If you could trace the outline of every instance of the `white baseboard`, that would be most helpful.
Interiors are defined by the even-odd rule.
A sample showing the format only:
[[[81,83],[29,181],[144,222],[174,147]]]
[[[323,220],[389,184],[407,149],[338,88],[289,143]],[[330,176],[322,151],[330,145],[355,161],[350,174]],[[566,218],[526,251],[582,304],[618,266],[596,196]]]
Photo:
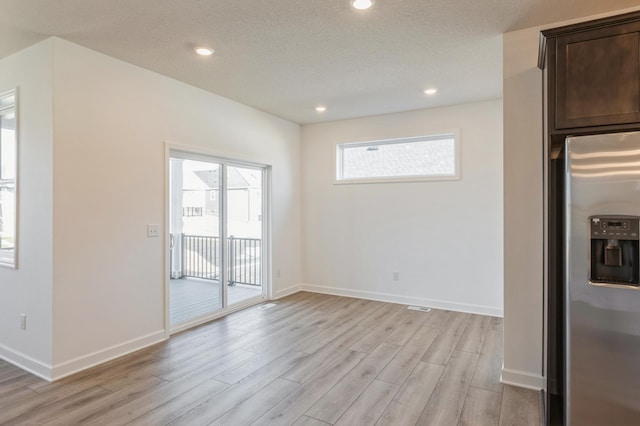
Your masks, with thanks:
[[[128,354],[160,342],[166,340],[165,330],[161,330],[138,338],[86,355],[55,365],[50,370],[50,381],[54,381],[87,369],[111,360]]]
[[[52,370],[51,365],[35,359],[18,351],[12,349],[0,344],[0,358],[19,367],[20,368],[48,381],[51,381],[51,372]]]
[[[521,371],[506,369],[503,366],[500,380],[501,383],[534,390],[539,391],[545,389],[545,380],[543,376],[533,374]]]
[[[302,290],[301,285],[296,285],[283,289],[279,290],[274,293],[274,300],[280,299],[280,298],[288,296],[298,292]]]
[[[301,291],[306,291],[318,293],[350,297],[387,302],[410,305],[426,306],[438,309],[499,317],[503,317],[503,309],[487,306],[457,303],[431,299],[412,297],[383,293],[356,290],[315,285],[303,283],[299,286]]]

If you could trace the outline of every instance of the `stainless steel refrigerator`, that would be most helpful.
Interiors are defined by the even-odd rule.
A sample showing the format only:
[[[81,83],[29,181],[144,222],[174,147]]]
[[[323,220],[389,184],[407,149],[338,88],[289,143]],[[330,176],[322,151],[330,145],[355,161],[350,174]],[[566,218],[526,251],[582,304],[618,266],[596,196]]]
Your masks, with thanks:
[[[565,348],[565,413],[567,425],[640,425],[640,289],[639,285],[640,155],[640,132],[566,138],[566,227]]]

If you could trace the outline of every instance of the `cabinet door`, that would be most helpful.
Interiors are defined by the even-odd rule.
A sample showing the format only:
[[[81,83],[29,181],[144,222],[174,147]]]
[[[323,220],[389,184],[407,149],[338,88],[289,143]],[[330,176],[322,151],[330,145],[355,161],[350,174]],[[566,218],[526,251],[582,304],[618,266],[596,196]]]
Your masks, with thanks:
[[[631,123],[640,121],[640,22],[626,25],[605,28],[559,37],[556,46],[556,128],[561,129]]]

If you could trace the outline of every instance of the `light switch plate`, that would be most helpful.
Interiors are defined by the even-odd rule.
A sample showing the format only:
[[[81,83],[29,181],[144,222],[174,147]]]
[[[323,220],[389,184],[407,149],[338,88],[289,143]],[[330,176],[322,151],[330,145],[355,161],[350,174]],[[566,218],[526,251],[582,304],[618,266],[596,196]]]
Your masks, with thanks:
[[[148,224],[147,227],[147,236],[148,238],[152,238],[159,237],[160,235],[160,226],[156,224]]]

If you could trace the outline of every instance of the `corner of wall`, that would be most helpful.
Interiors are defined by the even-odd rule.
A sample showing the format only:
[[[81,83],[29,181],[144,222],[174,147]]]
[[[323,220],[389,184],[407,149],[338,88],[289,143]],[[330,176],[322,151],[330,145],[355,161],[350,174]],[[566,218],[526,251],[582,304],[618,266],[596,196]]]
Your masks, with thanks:
[[[273,295],[273,299],[276,300],[287,296],[292,295],[298,292],[303,291],[303,285],[299,284],[297,285],[291,286],[286,288],[275,291]]]
[[[45,39],[0,60],[0,91],[18,87],[18,184],[18,239],[17,246],[19,262],[17,269],[0,268],[0,357],[49,381],[52,358],[52,327],[51,322],[52,300],[52,169],[53,165],[52,154],[53,135],[52,120],[53,113],[51,105],[53,48],[51,39]],[[28,328],[23,330],[18,327],[20,314],[28,315]]]
[[[4,345],[0,344],[0,358],[47,381],[52,381],[52,369],[51,365],[47,364],[28,355],[8,347]]]
[[[545,379],[542,375],[537,375],[522,371],[505,369],[503,366],[501,374],[500,382],[504,384],[530,389],[537,391],[543,390],[545,387]]]

